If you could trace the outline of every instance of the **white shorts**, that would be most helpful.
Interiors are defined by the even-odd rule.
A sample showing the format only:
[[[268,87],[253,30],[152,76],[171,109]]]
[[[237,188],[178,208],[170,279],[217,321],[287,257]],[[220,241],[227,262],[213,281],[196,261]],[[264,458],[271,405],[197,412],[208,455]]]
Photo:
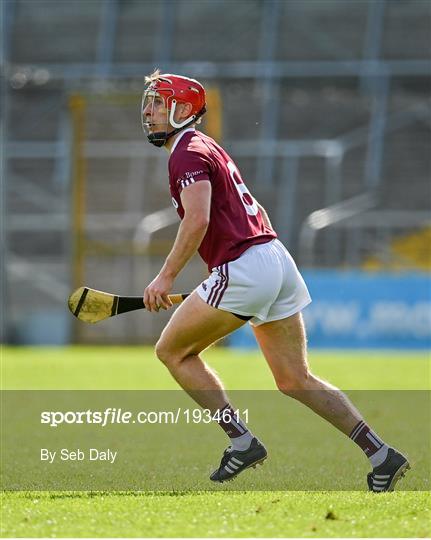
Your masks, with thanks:
[[[268,322],[282,319],[290,316],[300,311],[312,301],[304,281],[288,251],[277,238],[267,243],[253,246],[248,249],[237,259],[214,268],[209,277],[198,286],[196,290],[200,297],[209,305],[244,317],[250,317],[250,323],[255,326]]]

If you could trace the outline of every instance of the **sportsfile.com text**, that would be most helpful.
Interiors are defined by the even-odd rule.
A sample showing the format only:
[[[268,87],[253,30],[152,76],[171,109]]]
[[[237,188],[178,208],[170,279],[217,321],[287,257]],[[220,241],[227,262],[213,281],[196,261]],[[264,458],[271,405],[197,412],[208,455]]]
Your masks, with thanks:
[[[237,421],[241,416],[247,423],[249,413],[248,409],[232,411],[227,410],[212,412],[208,409],[200,409],[196,408],[192,409],[180,407],[170,411],[140,411],[136,413],[118,408],[107,408],[102,411],[94,411],[90,409],[85,411],[42,411],[40,417],[40,424],[46,424],[50,427],[56,427],[62,424],[94,424],[102,427],[115,424],[177,424],[181,422],[188,424],[197,424],[202,423],[207,424],[213,422],[224,422]]]

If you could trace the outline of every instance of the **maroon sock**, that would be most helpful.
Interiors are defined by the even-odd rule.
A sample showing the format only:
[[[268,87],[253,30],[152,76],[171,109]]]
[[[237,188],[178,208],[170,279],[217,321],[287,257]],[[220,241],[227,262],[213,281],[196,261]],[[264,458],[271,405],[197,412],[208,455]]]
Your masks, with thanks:
[[[369,426],[365,422],[361,420],[353,429],[349,436],[359,447],[363,450],[367,457],[370,457],[383,447],[385,444]]]
[[[249,431],[246,425],[242,421],[239,417],[239,413],[232,408],[229,403],[221,409],[219,409],[217,422],[231,439],[239,437],[243,435]]]

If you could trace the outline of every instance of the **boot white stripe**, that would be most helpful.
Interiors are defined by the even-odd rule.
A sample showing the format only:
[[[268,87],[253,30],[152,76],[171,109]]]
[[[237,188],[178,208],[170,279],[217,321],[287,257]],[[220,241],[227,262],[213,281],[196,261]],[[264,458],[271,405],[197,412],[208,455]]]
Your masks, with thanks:
[[[228,463],[228,466],[236,470],[237,468],[238,470],[239,466],[235,465],[232,461],[231,459]]]
[[[227,466],[223,467],[225,468],[225,470],[232,474],[235,472]]]
[[[381,479],[381,480],[390,478],[390,475],[382,475],[374,474],[373,477],[375,479]]]
[[[239,465],[241,465],[244,463],[235,457],[233,457],[229,460]]]
[[[376,486],[381,485],[385,485],[387,484],[387,480],[373,480],[373,484]]]

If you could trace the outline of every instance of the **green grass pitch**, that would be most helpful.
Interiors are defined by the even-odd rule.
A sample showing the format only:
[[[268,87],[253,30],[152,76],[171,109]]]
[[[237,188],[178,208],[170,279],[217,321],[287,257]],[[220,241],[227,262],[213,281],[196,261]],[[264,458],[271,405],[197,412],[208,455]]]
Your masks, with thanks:
[[[400,491],[376,495],[363,491],[226,491],[128,492],[10,492],[2,494],[1,524],[3,537],[410,537],[430,537],[430,493],[426,491]],[[133,347],[7,348],[2,350],[2,389],[177,389],[165,368],[154,358],[151,348]],[[310,352],[310,364],[315,373],[345,390],[428,390],[430,381],[430,358],[424,353],[384,352]],[[213,348],[205,353],[205,358],[218,372],[229,389],[275,389],[272,378],[261,355],[256,352],[235,352],[221,348]],[[269,460],[259,472],[270,474],[272,464]],[[293,436],[286,426],[286,453],[288,457],[289,437]],[[367,472],[366,462],[357,449],[358,460]],[[333,471],[336,475],[339,469],[334,461]]]

